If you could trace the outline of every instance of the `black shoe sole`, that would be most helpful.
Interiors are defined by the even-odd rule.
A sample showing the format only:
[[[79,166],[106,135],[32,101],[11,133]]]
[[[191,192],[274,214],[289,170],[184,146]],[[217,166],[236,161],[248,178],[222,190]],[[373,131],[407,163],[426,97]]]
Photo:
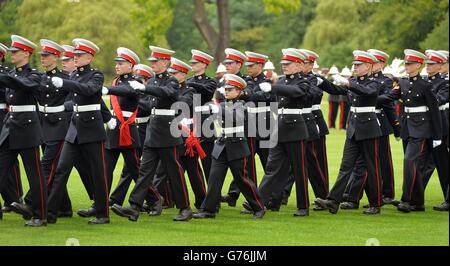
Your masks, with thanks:
[[[128,218],[129,222],[130,221],[136,222],[138,219],[138,217],[132,215],[124,214],[118,210],[114,208],[111,208],[112,211],[117,215],[121,217]]]

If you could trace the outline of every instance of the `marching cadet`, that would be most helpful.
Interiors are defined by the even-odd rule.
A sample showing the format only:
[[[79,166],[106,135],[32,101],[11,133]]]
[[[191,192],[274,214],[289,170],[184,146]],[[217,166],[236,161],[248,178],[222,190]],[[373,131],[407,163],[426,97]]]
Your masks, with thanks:
[[[90,200],[93,201],[94,199],[94,192],[92,179],[89,176],[89,170],[87,166],[88,164],[84,162],[84,158],[80,157],[75,159],[74,167],[78,172],[84,186],[88,195]],[[77,68],[74,62],[74,47],[70,45],[62,45],[64,51],[60,59],[62,63],[62,70],[70,76],[75,75]],[[70,124],[71,118],[73,114],[74,107],[73,100],[73,93],[69,92],[64,103],[68,119],[68,124]],[[108,108],[102,99],[101,104],[101,111],[104,123],[111,121],[111,123],[117,122],[112,120],[112,116]],[[93,204],[90,208],[86,209],[81,209],[76,212],[81,217],[96,217],[96,212]]]
[[[200,143],[194,132],[194,127],[197,125],[192,117],[194,95],[195,89],[186,85],[186,78],[191,68],[188,64],[178,59],[171,57],[171,65],[168,71],[178,82],[178,101],[175,107],[181,110],[190,112],[181,114],[179,126],[183,132],[183,142],[178,148],[178,153],[181,155],[179,161],[182,167],[183,173],[187,172],[193,192],[195,196],[195,207],[199,210],[202,203],[206,195],[206,187],[203,173],[199,165],[199,154],[204,152],[201,148]],[[158,191],[164,191],[163,185],[167,184],[167,176],[161,164],[158,167],[156,179],[157,181],[156,186]],[[150,215],[155,216],[161,214],[156,211]],[[182,110],[188,106],[188,110]]]
[[[106,172],[108,183],[108,188],[110,191],[113,180],[113,173],[120,155],[124,157],[124,163],[129,173],[130,180],[137,180],[139,173],[139,163],[140,165],[139,155],[137,150],[140,145],[138,129],[135,122],[137,116],[139,96],[129,85],[128,81],[133,81],[133,70],[134,66],[140,63],[140,58],[131,50],[120,46],[117,51],[115,71],[117,76],[113,81],[111,87],[101,89],[104,96],[109,93],[111,105],[113,110],[113,119],[117,121],[117,126],[109,127],[106,132],[105,154],[106,168]],[[122,195],[121,198],[127,193],[128,187],[121,186],[115,189],[111,196],[109,205],[111,206],[115,203],[113,195],[117,194]],[[123,201],[118,203],[122,204]]]
[[[215,144],[212,156],[213,156],[210,178],[208,181],[208,191],[200,212],[194,215],[195,219],[214,218],[216,214],[216,208],[220,201],[221,190],[229,167],[232,172],[234,180],[239,189],[247,200],[254,219],[262,219],[265,213],[264,207],[257,192],[256,185],[248,175],[248,167],[246,166],[250,152],[245,135],[245,131],[246,109],[243,101],[238,100],[247,84],[241,77],[231,74],[226,74],[224,88],[226,102],[220,102],[220,115],[218,124],[221,125],[221,135],[217,140]]]
[[[51,81],[51,77],[59,77],[67,80],[68,76],[57,68],[57,63],[59,58],[64,50],[62,46],[50,40],[44,39],[40,40],[41,49],[40,53],[41,57],[41,63],[45,71],[42,77],[38,100],[39,115],[43,134],[43,143],[42,148],[43,152],[42,161],[42,168],[46,181],[48,194],[50,194],[54,176],[64,142],[64,139],[68,129],[67,117],[64,104],[68,93],[65,91],[54,87]],[[58,212],[58,217],[72,217],[72,205],[66,188],[64,189],[60,208]],[[14,208],[20,211],[23,216],[32,216],[30,203],[31,199],[28,193],[25,198],[25,205],[15,205]]]
[[[391,204],[397,206],[400,202],[395,200],[395,193],[394,170],[392,160],[392,155],[390,145],[389,137],[392,133],[396,138],[400,138],[400,133],[399,122],[396,113],[393,101],[384,103],[378,102],[376,111],[377,117],[380,124],[382,134],[379,143],[379,156],[382,180],[382,205],[387,204]],[[358,209],[367,176],[363,160],[360,156],[353,172],[345,193],[348,195],[346,201],[341,204],[341,209]],[[388,54],[382,51],[371,48],[368,52],[377,58],[378,61],[373,65],[372,78],[383,84],[380,90],[380,95],[388,94],[392,90],[393,82],[390,78],[386,77],[382,72],[389,58]],[[364,207],[368,208],[368,205]]]
[[[317,87],[317,79],[314,75],[310,75],[315,61],[320,56],[310,50],[300,49],[298,51],[306,56],[301,72],[303,78],[307,78],[310,83],[310,88],[307,94],[304,98],[304,104],[302,110],[302,115],[307,127],[309,137],[305,144],[305,156],[307,171],[307,175],[315,194],[316,198],[324,198],[328,193],[329,187],[328,182],[328,178],[323,169],[323,164],[319,163],[325,158],[319,156],[319,152],[317,147],[321,147],[322,143],[321,142],[320,130],[315,117],[312,111],[313,104],[323,97],[323,91]],[[288,181],[283,189],[272,195],[268,208],[274,211],[278,211],[282,203],[283,195],[290,195],[293,185],[295,182],[291,172]],[[318,211],[323,209],[315,205],[314,210]]]
[[[438,101],[441,116],[442,132],[442,138],[443,144],[431,149],[431,155],[427,161],[427,164],[425,168],[424,185],[424,190],[426,187],[436,167],[438,174],[442,190],[445,198],[446,196],[449,183],[449,155],[447,147],[448,147],[449,123],[448,117],[449,97],[449,83],[447,79],[442,78],[440,72],[441,66],[447,59],[445,55],[439,52],[431,50],[427,50],[426,53],[427,58],[426,65],[426,70],[428,74],[428,81],[433,84],[432,91]],[[436,206],[438,210],[445,205],[445,201],[442,205]]]
[[[0,74],[0,87],[6,88],[6,99],[9,109],[6,119],[0,134],[0,171],[0,186],[3,186],[4,182],[13,170],[13,166],[20,153],[25,168],[30,186],[32,209],[32,218],[24,226],[38,227],[47,225],[47,192],[46,181],[41,167],[39,147],[42,142],[42,132],[36,107],[41,79],[40,74],[29,66],[30,58],[36,48],[35,44],[27,39],[17,35],[11,35],[12,42],[10,50],[11,52],[11,62],[16,67],[8,74]]]
[[[93,184],[95,212],[96,218],[89,221],[88,224],[105,224],[110,223],[108,209],[108,196],[109,196],[106,172],[104,149],[104,143],[106,135],[103,123],[103,118],[101,110],[102,92],[104,77],[100,71],[92,69],[90,65],[95,56],[99,50],[98,46],[92,42],[88,40],[78,38],[73,40],[75,57],[74,60],[77,70],[69,79],[63,79],[55,76],[51,79],[54,86],[58,89],[73,93],[73,114],[65,140],[58,165],[56,169],[53,186],[48,200],[49,212],[48,223],[56,223],[57,219],[57,212],[71,171],[76,161],[81,157],[83,158],[83,163],[89,170],[89,176]]]
[[[273,192],[281,190],[287,181],[288,171],[291,169],[296,184],[297,200],[297,206],[298,210],[293,216],[309,216],[309,202],[307,178],[305,160],[305,143],[309,136],[306,124],[302,115],[305,102],[305,98],[310,88],[310,84],[306,78],[301,75],[301,71],[303,67],[306,56],[297,49],[290,48],[288,49],[283,49],[283,55],[281,63],[284,76],[273,86],[269,83],[263,83],[259,84],[260,89],[265,92],[271,92],[277,96],[278,100],[278,131],[271,137],[271,141],[276,141],[276,146],[270,149],[266,169],[266,173],[261,182],[258,191],[261,196],[262,204],[267,205]],[[248,209],[248,205],[244,203],[244,208]]]
[[[355,166],[358,157],[362,156],[367,172],[367,191],[370,207],[362,213],[372,215],[379,214],[381,205],[381,179],[379,157],[378,150],[381,131],[376,113],[377,98],[382,84],[370,77],[372,66],[378,60],[373,55],[364,51],[354,50],[353,72],[354,77],[348,80],[338,75],[333,76],[336,85],[325,79],[319,79],[319,87],[331,94],[348,95],[351,105],[347,132],[342,161],[337,179],[326,199],[317,198],[315,202],[319,207],[329,209],[330,213],[335,214],[338,212],[340,203],[343,201],[343,195],[351,174]]]
[[[441,50],[438,51],[438,52],[446,56],[446,60],[441,66],[440,72],[442,77],[444,78],[448,78],[449,68],[449,51]]]
[[[186,183],[181,166],[179,162],[179,156],[177,148],[182,142],[181,136],[177,136],[178,126],[171,125],[176,117],[176,111],[169,108],[178,100],[178,82],[167,71],[170,65],[170,60],[174,51],[169,50],[153,46],[149,46],[152,52],[149,59],[152,68],[155,73],[154,78],[150,79],[146,86],[136,81],[129,82],[131,86],[135,89],[152,96],[152,114],[147,127],[147,134],[143,149],[143,153],[141,161],[139,177],[129,199],[130,207],[123,207],[114,203],[112,210],[118,215],[127,218],[132,221],[137,221],[141,209],[149,187],[151,186],[159,162],[161,162],[163,168],[168,177],[176,204],[180,211],[179,215],[174,218],[174,221],[189,221],[192,217],[192,211],[190,206]]]
[[[246,55],[239,51],[230,47],[225,50],[226,57],[223,63],[224,63],[228,74],[233,74],[238,76],[245,80],[247,84],[242,93],[240,99],[244,101],[249,101],[253,90],[253,81],[249,78],[244,76],[241,72],[242,67],[248,59]],[[227,195],[221,197],[221,202],[226,202],[229,206],[234,207],[236,206],[236,202],[239,197],[240,192],[235,182],[231,181]],[[248,143],[251,153],[248,158],[249,162],[246,167],[249,167],[248,173],[254,182],[257,180],[255,160],[254,159],[254,148],[250,147],[251,143],[249,141]],[[224,90],[222,84],[218,84],[219,88],[217,90],[215,94],[215,99],[218,99],[219,101],[223,100],[223,96]]]
[[[137,114],[134,122],[138,130],[139,138],[139,145],[137,149],[137,155],[139,159],[142,154],[142,148],[145,141],[146,130],[148,121],[150,117],[150,111],[148,107],[149,96],[147,95],[140,94],[130,90],[130,94],[135,94],[139,97],[138,104]],[[111,194],[110,199],[110,207],[114,204],[123,205],[124,201],[130,185],[132,180],[136,182],[138,176],[135,176],[136,179],[133,179],[126,165],[125,164],[122,170],[121,177],[115,189]],[[139,81],[143,84],[147,84],[148,79],[150,79],[153,75],[153,71],[149,66],[142,64],[135,64],[133,71],[135,80]],[[148,208],[144,208],[148,213]],[[153,187],[149,188],[152,189]]]
[[[2,213],[6,213],[11,211],[11,206],[10,206],[13,202],[17,202],[21,203],[23,194],[22,184],[20,174],[20,170],[18,167],[18,161],[16,160],[11,173],[4,184],[3,188],[0,189],[0,193],[5,202],[5,206],[3,208],[0,202],[0,219],[2,219]],[[4,127],[3,126],[3,122],[8,112],[7,110],[6,93],[4,86],[0,86],[0,128]],[[9,68],[1,64],[5,61],[5,59],[8,49],[7,45],[0,43],[0,74],[8,74]]]
[[[200,94],[201,98],[200,106],[194,106],[194,114],[196,118],[196,127],[195,135],[201,138],[201,145],[206,155],[202,160],[202,164],[206,180],[208,180],[211,167],[211,155],[214,144],[213,128],[213,124],[210,120],[211,111],[209,105],[205,104],[211,101],[217,88],[217,82],[212,78],[207,76],[206,73],[207,68],[214,59],[211,55],[198,50],[191,50],[192,57],[190,61],[194,76],[187,80],[187,85],[192,87],[196,90],[196,94]],[[208,121],[210,125],[208,135],[203,132],[202,128],[205,121]]]
[[[407,49],[404,51],[405,57],[405,69],[410,78],[400,80],[399,85],[394,87],[390,94],[380,96],[378,100],[400,100],[403,108],[402,114],[400,118],[401,128],[401,138],[403,139],[405,152],[403,170],[404,179],[402,201],[397,208],[399,211],[407,213],[413,211],[424,211],[424,189],[423,184],[424,174],[424,167],[428,155],[431,149],[442,145],[442,127],[438,102],[432,91],[433,85],[429,82],[425,81],[420,75],[420,69],[427,58],[423,53],[413,50]],[[430,147],[429,139],[433,140]]]

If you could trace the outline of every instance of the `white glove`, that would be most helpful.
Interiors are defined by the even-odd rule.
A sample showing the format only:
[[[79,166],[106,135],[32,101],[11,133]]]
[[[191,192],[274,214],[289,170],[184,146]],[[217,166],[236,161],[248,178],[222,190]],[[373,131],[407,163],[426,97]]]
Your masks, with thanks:
[[[317,77],[317,86],[321,85],[323,83],[323,79],[319,77]]]
[[[103,86],[102,89],[102,95],[107,95],[109,93],[109,89],[108,88]]]
[[[107,125],[108,129],[113,130],[116,128],[117,124],[117,120],[115,118],[111,118],[107,123]]]
[[[132,80],[134,81],[129,81],[130,86],[135,90],[138,90],[145,91],[145,85],[137,81]]]
[[[225,94],[225,88],[223,87],[221,87],[216,90],[223,95]]]
[[[333,77],[332,75],[334,82],[335,80],[338,85],[349,86],[349,81],[345,78],[339,75],[333,75]]]
[[[320,129],[318,125],[316,125],[317,129],[317,130],[319,133],[320,135]]]
[[[62,79],[58,77],[52,77],[52,79],[51,80],[53,85],[57,88],[61,88],[63,85],[63,79]]]
[[[441,145],[442,144],[442,140],[433,140],[433,148],[435,148]]]
[[[272,86],[271,84],[267,82],[264,82],[259,84],[260,89],[264,92],[270,92],[272,90]]]
[[[219,106],[215,104],[211,104],[209,105],[212,112],[213,113],[218,113],[219,111]]]

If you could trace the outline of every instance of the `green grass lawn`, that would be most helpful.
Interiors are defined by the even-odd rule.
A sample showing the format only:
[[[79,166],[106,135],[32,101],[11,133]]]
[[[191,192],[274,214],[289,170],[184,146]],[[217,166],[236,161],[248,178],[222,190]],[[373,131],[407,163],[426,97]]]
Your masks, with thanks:
[[[77,238],[81,246],[88,245],[185,245],[189,246],[204,245],[254,245],[258,246],[275,245],[347,245],[364,246],[368,239],[374,238],[382,245],[449,245],[449,212],[442,213],[433,211],[431,207],[444,201],[436,174],[432,179],[426,192],[426,212],[405,214],[399,212],[392,206],[383,207],[381,216],[364,216],[361,209],[356,211],[341,210],[337,215],[332,215],[327,212],[311,212],[308,218],[295,218],[291,215],[295,212],[295,192],[287,205],[278,213],[268,212],[263,220],[254,220],[239,214],[241,207],[233,208],[224,205],[215,220],[193,220],[187,223],[176,223],[171,220],[177,213],[176,209],[165,210],[160,217],[141,216],[138,222],[134,223],[111,213],[111,225],[91,226],[87,224],[87,219],[76,217],[69,219],[59,219],[57,224],[42,228],[23,228],[24,221],[17,214],[5,214],[0,224],[0,245],[65,245],[68,238]],[[341,161],[345,132],[341,130],[332,130],[327,141],[331,184],[333,184]],[[69,181],[68,187],[74,210],[87,207],[91,204],[75,170]],[[402,163],[403,157],[401,143],[393,141],[392,146],[396,180],[397,199],[401,196],[402,180]],[[117,182],[122,164],[122,159],[115,173],[115,182]],[[228,175],[224,189],[225,194],[232,176]],[[262,179],[263,173],[259,166],[258,178]],[[314,200],[313,192],[310,188],[310,200]],[[361,203],[368,203],[365,197]],[[241,196],[239,203],[244,202]],[[23,185],[28,186],[26,180]]]

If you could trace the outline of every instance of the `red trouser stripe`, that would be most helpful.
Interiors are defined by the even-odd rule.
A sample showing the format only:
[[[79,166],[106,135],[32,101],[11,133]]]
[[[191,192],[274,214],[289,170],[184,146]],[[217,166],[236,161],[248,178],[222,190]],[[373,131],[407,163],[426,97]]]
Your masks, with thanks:
[[[50,185],[52,180],[53,180],[55,167],[56,161],[58,161],[63,147],[64,142],[63,140],[60,144],[58,151],[52,163],[52,165],[49,177],[47,177],[47,186],[49,186]]]
[[[243,176],[243,181],[246,182],[252,191],[253,197],[254,195],[255,200],[261,209],[264,209],[263,205],[259,201],[255,191],[251,185],[250,181],[249,181],[247,176],[246,173],[247,161],[246,157],[244,157],[244,161]]]
[[[186,190],[186,187],[183,172],[179,163],[177,159],[177,151],[175,146],[174,148],[174,159],[177,165],[180,176],[180,180],[181,182],[184,195],[185,205],[186,208],[189,207],[188,198]]]
[[[106,192],[106,211],[108,217],[109,215],[109,208],[108,204],[109,200],[109,192],[107,180],[106,173],[104,150],[104,144],[102,141],[102,150],[101,148],[102,156],[102,161],[103,175]]]
[[[361,196],[361,195],[366,185],[367,180],[368,176],[368,173],[366,169],[364,176],[364,179],[362,184],[358,193],[356,201],[357,200],[359,203]]]
[[[316,167],[319,172],[325,191],[328,192],[328,190],[326,184],[326,180],[319,163],[317,155],[315,148],[314,141],[311,142],[311,147],[312,151],[315,161]]]
[[[19,182],[20,183],[19,177],[17,173],[18,172],[16,168],[17,166],[18,165],[14,164],[12,170],[13,168],[13,173],[15,177],[16,185],[16,193],[18,197],[22,196],[20,194]]]

